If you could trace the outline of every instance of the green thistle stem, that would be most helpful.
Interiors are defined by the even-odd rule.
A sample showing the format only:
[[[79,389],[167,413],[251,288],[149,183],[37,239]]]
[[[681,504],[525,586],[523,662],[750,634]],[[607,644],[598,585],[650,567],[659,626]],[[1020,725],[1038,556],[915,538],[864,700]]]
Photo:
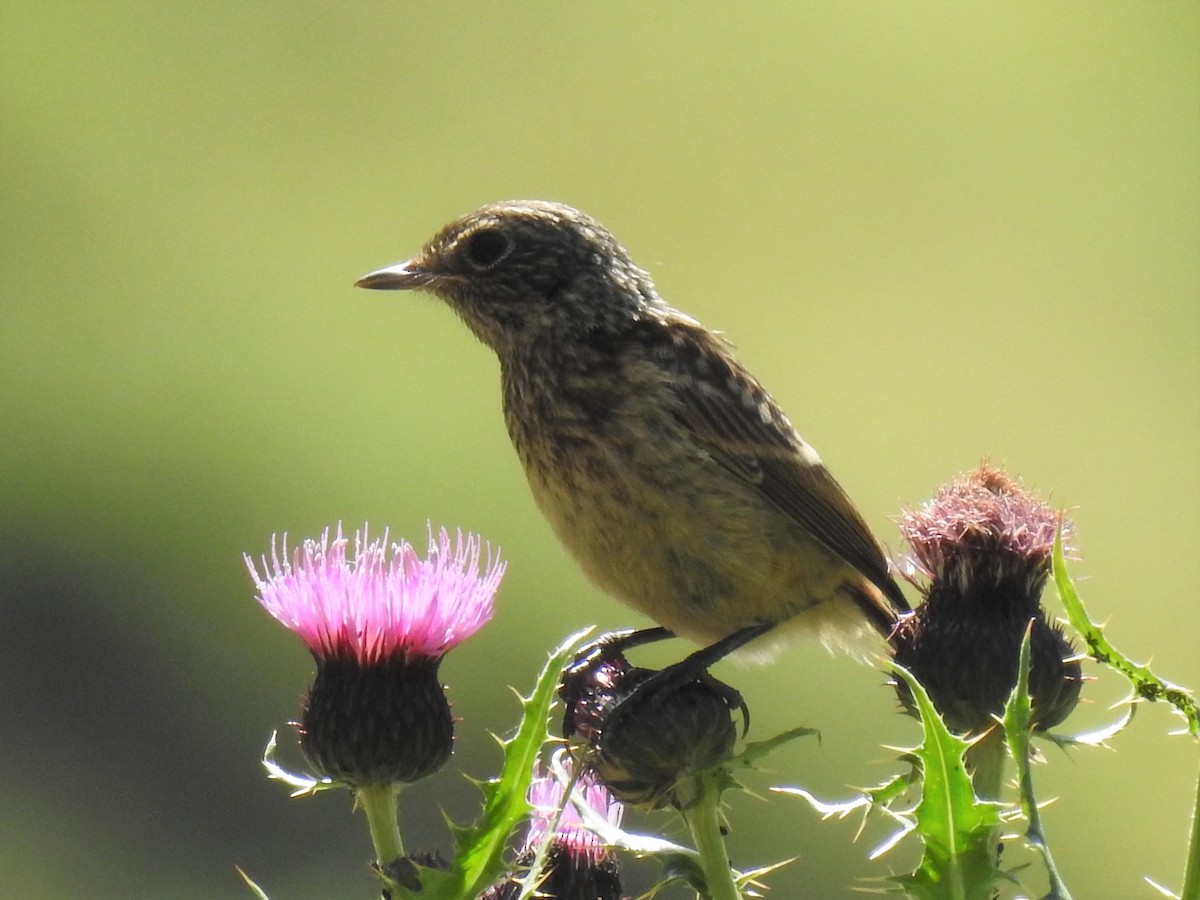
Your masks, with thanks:
[[[378,864],[381,871],[386,871],[388,866],[404,854],[402,842],[399,831],[397,811],[397,799],[401,785],[384,783],[359,787],[356,792],[356,799],[366,815]]]
[[[1197,779],[1197,793],[1195,801],[1186,867],[1183,886],[1180,896],[1181,900],[1200,900],[1200,775]]]
[[[695,847],[698,852],[708,891],[705,900],[742,900],[742,896],[735,883],[721,829],[719,812],[720,790],[717,784],[717,772],[709,771],[694,776],[699,792],[695,800],[681,811],[689,830]]]
[[[1004,730],[996,727],[982,737],[965,752],[965,760],[971,775],[974,791],[977,798],[983,801],[1000,801],[1004,780],[1004,776],[1007,759],[1007,747]],[[1000,841],[1000,827],[993,828],[989,840],[992,862],[998,865]]]

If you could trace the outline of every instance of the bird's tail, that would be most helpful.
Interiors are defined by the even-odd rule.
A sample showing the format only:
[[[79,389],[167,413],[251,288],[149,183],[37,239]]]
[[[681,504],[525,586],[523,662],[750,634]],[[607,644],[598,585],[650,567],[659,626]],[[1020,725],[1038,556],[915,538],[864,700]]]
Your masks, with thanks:
[[[852,598],[874,628],[885,638],[889,638],[904,615],[911,611],[911,607],[895,580],[888,577],[885,584],[881,586],[864,579],[851,592]]]

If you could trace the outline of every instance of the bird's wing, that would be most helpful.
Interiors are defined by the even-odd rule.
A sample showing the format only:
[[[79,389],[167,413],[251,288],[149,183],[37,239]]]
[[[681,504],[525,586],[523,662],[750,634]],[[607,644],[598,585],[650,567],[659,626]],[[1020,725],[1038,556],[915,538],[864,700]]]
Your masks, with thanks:
[[[888,572],[886,557],[848,496],[823,465],[815,452],[799,437],[780,408],[756,380],[719,347],[719,339],[701,329],[689,330],[676,344],[678,409],[675,416],[722,467],[738,475],[830,549],[876,585],[899,611],[908,609],[907,601]]]

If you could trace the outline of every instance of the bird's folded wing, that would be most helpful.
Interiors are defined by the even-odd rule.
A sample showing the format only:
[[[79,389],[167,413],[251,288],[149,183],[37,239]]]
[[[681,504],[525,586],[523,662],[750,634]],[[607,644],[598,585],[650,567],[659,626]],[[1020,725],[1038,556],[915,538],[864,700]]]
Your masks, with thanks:
[[[797,435],[787,419],[763,388],[746,372],[721,361],[722,382],[712,383],[711,373],[679,372],[677,419],[717,463],[755,487],[763,496],[881,589],[902,610],[908,604],[890,576],[884,554],[851,501],[812,450]],[[678,358],[685,362],[688,353]]]

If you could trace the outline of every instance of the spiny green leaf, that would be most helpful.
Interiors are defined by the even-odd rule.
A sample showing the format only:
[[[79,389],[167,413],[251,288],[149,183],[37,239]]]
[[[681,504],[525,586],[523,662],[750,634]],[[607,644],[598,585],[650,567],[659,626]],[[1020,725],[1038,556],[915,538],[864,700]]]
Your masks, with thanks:
[[[766,740],[748,743],[729,763],[750,768],[758,760],[784,744],[801,737],[810,736],[816,736],[819,743],[821,735],[819,730],[807,727],[796,727]]]
[[[771,788],[772,792],[797,796],[803,799],[825,819],[833,817],[844,818],[852,812],[861,809],[867,812],[876,808],[886,809],[909,789],[916,779],[915,772],[895,776],[877,787],[869,789],[860,789],[860,793],[846,801],[829,801],[821,800],[805,789],[796,787],[776,786]]]
[[[800,737],[815,735],[820,740],[820,733],[815,729],[804,727],[796,727],[767,740],[749,743],[738,753],[712,766],[709,771],[715,774],[719,792],[723,793],[727,790],[733,789],[746,790],[734,774],[734,770],[753,769],[757,761],[782,745]]]
[[[683,883],[697,891],[703,891],[706,886],[703,869],[698,856],[692,852],[685,854],[661,854],[657,858],[662,866],[662,873],[659,886],[663,887],[676,883]]]
[[[239,867],[235,867],[236,870],[258,900],[270,900],[265,891],[254,882],[244,870]]]
[[[1076,746],[1108,747],[1108,741],[1126,728],[1134,718],[1139,705],[1132,702],[1123,703],[1125,708],[1119,718],[1108,724],[1092,730],[1071,735],[1066,735],[1050,732],[1043,732],[1038,735],[1048,740],[1061,748]]]
[[[857,796],[845,801],[823,801],[803,788],[777,787],[770,788],[774,792],[799,796],[825,819],[833,817],[844,818],[856,810],[862,810],[863,814],[855,840],[861,835],[866,826],[868,816],[874,809],[900,825],[900,829],[891,835],[868,854],[868,858],[874,860],[888,852],[916,827],[909,811],[898,811],[892,808],[894,803],[908,791],[919,779],[919,761],[906,752],[906,758],[912,766],[909,772],[894,777],[874,788],[864,789]]]
[[[285,769],[274,760],[277,747],[277,731],[273,731],[266,746],[262,759],[262,764],[266,770],[270,779],[280,781],[293,788],[292,797],[304,796],[335,788],[345,788],[344,784],[325,777],[319,779],[291,772]]]
[[[1109,643],[1101,626],[1092,622],[1085,609],[1067,570],[1060,528],[1055,544],[1053,558],[1053,576],[1058,594],[1071,624],[1084,640],[1092,657],[1120,673],[1129,680],[1136,697],[1152,702],[1163,701],[1170,703],[1186,719],[1188,732],[1194,737],[1200,737],[1200,707],[1193,696],[1185,689],[1159,678],[1148,667],[1134,663]]]
[[[994,853],[995,833],[1000,823],[1001,803],[978,800],[963,758],[971,743],[951,733],[945,725],[926,692],[915,678],[899,666],[895,671],[909,685],[922,722],[924,734],[922,744],[912,752],[922,771],[922,796],[912,813],[915,829],[924,842],[924,853],[917,871],[896,880],[913,896],[933,900],[978,898],[984,900],[991,897],[994,884],[1004,876],[997,869]]]

